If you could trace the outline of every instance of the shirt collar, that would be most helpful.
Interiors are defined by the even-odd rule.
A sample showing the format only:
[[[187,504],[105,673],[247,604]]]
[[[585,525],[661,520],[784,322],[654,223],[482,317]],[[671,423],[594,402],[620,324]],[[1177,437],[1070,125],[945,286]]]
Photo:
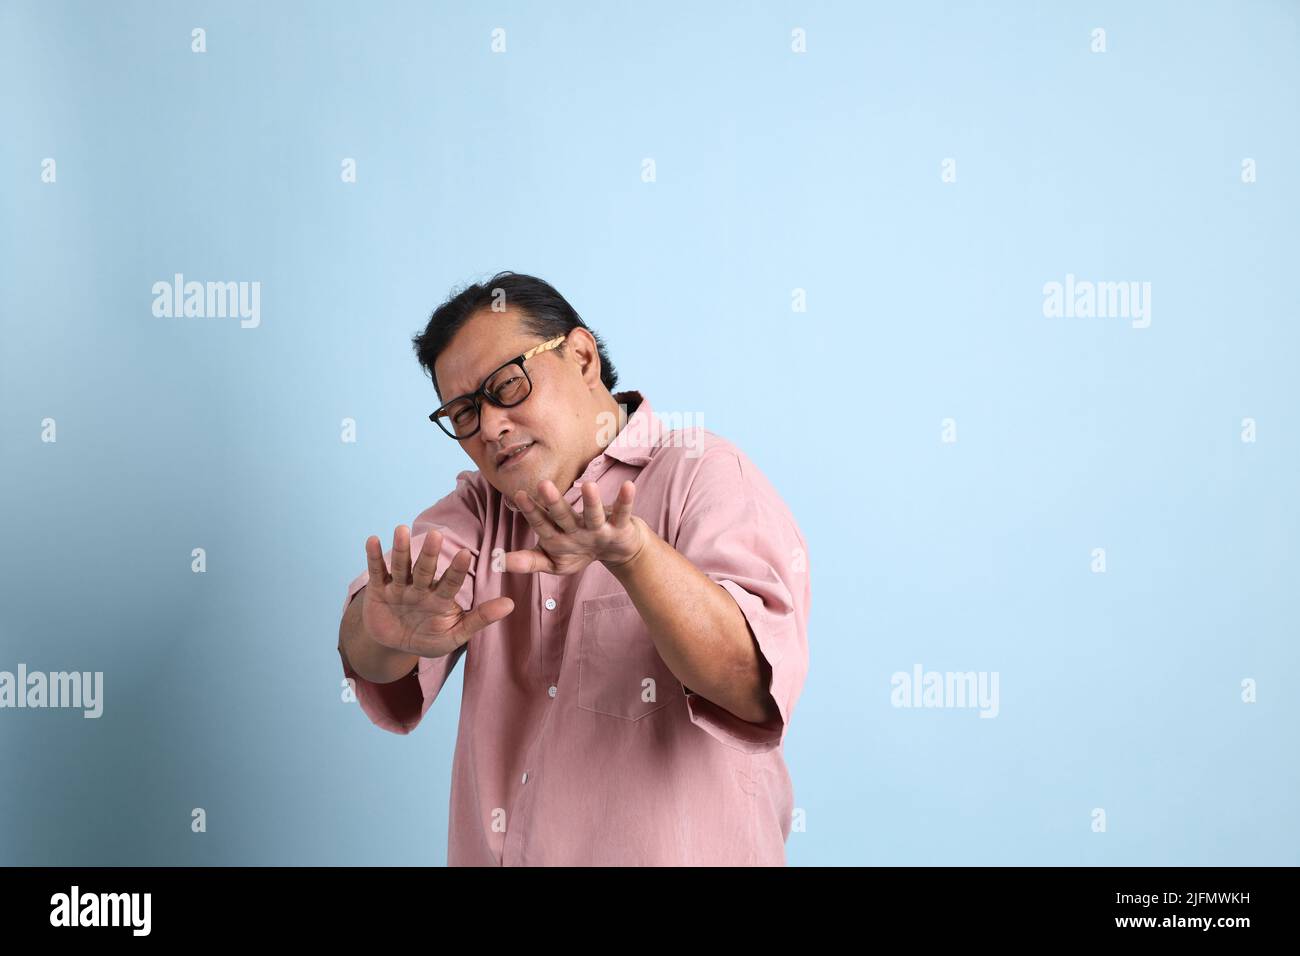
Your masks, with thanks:
[[[642,466],[648,463],[653,451],[661,440],[662,424],[654,412],[648,399],[639,391],[631,390],[617,393],[613,396],[620,405],[619,412],[620,420],[630,412],[619,432],[604,450],[603,454],[628,464]]]
[[[663,427],[645,396],[636,389],[613,393],[614,400],[619,403],[618,414],[623,426],[602,452],[590,461],[583,472],[562,496],[572,506],[581,499],[581,486],[583,482],[596,480],[608,467],[608,458],[639,467],[647,464],[662,435]],[[511,511],[518,512],[518,508],[510,497],[503,496],[503,500]]]

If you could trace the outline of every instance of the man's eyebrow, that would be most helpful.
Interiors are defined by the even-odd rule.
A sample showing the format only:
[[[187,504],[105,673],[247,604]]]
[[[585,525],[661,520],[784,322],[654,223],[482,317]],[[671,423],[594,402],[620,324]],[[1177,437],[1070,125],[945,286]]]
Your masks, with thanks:
[[[446,401],[449,401],[466,396],[483,384],[484,380],[503,365],[511,361],[516,356],[512,356],[499,360],[493,365],[483,375],[479,377],[473,389],[461,391],[448,391]]]

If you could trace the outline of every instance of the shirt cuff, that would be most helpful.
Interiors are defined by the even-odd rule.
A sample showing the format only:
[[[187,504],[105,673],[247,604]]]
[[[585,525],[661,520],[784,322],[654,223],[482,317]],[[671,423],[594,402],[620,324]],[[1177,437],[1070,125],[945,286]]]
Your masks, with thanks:
[[[765,723],[753,723],[742,719],[687,688],[683,688],[691,721],[724,744],[742,752],[754,754],[768,752],[781,747],[789,717],[788,704],[793,677],[783,665],[776,641],[766,628],[762,599],[746,591],[733,581],[725,579],[717,582],[731,594],[740,608],[761,653],[771,668],[768,689],[777,705],[778,715]]]
[[[377,683],[361,677],[350,665],[341,646],[338,650],[345,675],[362,710],[376,726],[396,734],[409,734],[419,723],[433,702],[433,697],[425,697],[418,675],[418,668],[405,676],[389,683]]]

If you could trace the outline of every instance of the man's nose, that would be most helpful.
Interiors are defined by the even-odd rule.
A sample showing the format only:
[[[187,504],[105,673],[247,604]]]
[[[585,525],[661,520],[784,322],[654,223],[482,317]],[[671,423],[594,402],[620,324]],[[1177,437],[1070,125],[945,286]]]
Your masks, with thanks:
[[[512,426],[508,416],[508,409],[504,409],[487,402],[483,402],[480,408],[480,432],[485,442],[501,444],[502,437],[509,434]]]

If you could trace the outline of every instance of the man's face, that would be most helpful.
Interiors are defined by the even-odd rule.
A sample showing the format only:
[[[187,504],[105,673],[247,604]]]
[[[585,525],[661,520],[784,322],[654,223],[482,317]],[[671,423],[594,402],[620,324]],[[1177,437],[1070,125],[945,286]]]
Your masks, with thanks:
[[[488,481],[511,501],[518,488],[536,496],[538,481],[549,478],[563,495],[601,449],[597,441],[600,396],[607,393],[600,381],[599,362],[592,337],[582,329],[574,329],[561,350],[546,350],[524,361],[533,389],[521,404],[504,409],[482,400],[479,432],[458,442]],[[514,310],[504,312],[478,311],[458,332],[435,362],[435,373],[444,401],[472,392],[500,365],[540,344],[544,339],[522,327]],[[520,456],[498,463],[499,456],[523,444],[531,445]]]

